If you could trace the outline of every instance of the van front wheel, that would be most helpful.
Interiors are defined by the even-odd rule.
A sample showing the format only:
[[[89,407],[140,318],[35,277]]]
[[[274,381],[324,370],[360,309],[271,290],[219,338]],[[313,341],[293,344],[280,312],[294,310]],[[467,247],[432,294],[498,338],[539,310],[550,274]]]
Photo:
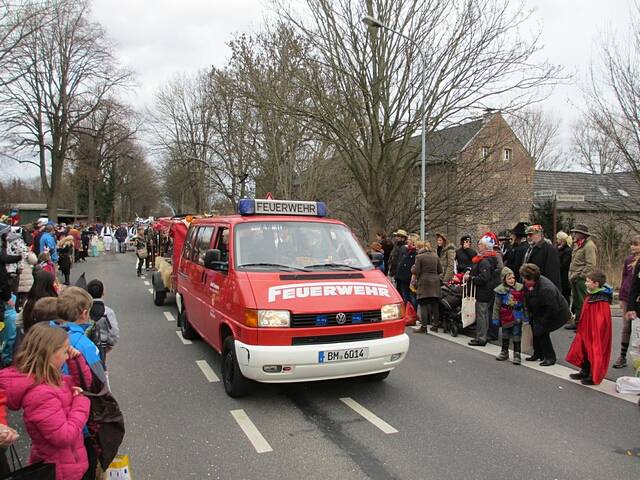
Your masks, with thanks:
[[[179,321],[181,334],[184,339],[189,340],[195,340],[199,338],[197,331],[192,327],[188,320],[187,316],[186,309],[183,308],[179,315]]]
[[[250,381],[242,375],[236,356],[235,349],[234,337],[228,336],[224,341],[223,347],[221,372],[226,393],[233,398],[237,398],[246,395],[248,392]]]

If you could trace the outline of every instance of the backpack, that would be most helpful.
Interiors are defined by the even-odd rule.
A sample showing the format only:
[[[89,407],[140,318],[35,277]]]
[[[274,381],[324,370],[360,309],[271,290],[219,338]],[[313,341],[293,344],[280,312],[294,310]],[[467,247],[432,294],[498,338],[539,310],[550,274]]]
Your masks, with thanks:
[[[90,327],[85,331],[86,335],[99,349],[101,358],[104,360],[104,354],[106,353],[106,349],[110,346],[108,342],[110,332],[112,327],[105,313],[105,305],[101,302],[93,304],[90,311],[90,316],[92,323]]]

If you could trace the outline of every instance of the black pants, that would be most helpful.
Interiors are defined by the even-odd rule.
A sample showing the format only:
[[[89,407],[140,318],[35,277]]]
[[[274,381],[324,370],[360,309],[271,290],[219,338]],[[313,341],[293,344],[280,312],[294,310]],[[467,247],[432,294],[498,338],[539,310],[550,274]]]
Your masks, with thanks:
[[[122,241],[119,241],[118,239],[118,244],[119,252],[122,253],[126,253],[127,249],[126,240]]]
[[[556,361],[556,354],[554,350],[552,342],[549,333],[544,333],[539,335],[534,335],[533,340],[533,345],[534,353],[546,360]]]
[[[439,305],[440,298],[423,298],[418,300],[418,314],[421,322],[423,326],[430,324],[436,327],[440,326]]]
[[[0,477],[2,477],[3,478],[11,473],[11,469],[8,461],[6,455],[7,448],[1,448],[0,451]]]
[[[139,257],[138,256],[137,273],[139,275],[141,275],[141,272],[146,259]]]

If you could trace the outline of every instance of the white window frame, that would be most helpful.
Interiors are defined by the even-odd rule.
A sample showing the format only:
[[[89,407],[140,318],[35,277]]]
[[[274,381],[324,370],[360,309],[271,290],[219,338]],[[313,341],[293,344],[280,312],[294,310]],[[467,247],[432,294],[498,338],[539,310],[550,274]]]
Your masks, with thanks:
[[[482,149],[482,159],[485,160],[489,158],[490,156],[490,147],[486,146],[483,146]]]
[[[505,162],[507,162],[512,161],[513,157],[513,149],[509,148],[504,148],[503,152],[503,158]]]

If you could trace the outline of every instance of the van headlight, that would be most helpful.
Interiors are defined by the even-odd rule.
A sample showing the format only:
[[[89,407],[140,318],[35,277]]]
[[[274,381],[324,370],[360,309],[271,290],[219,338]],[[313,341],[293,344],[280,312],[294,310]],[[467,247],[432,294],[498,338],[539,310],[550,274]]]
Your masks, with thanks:
[[[290,327],[290,312],[286,310],[258,310],[258,327]]]
[[[381,320],[384,321],[397,320],[403,318],[404,313],[403,310],[403,304],[399,303],[394,304],[386,304],[381,307]]]

